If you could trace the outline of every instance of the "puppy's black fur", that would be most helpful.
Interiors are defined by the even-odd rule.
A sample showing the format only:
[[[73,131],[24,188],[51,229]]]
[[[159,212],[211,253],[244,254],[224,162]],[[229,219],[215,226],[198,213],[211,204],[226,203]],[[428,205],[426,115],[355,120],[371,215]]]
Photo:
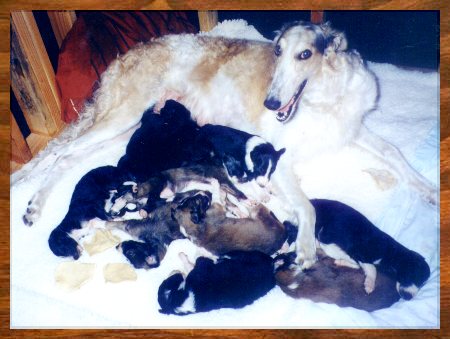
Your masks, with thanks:
[[[160,313],[182,315],[192,313],[209,311],[222,308],[241,308],[252,303],[269,292],[275,285],[272,257],[259,252],[247,252],[235,251],[227,254],[214,263],[211,259],[203,257],[198,258],[193,269],[184,280],[181,273],[173,274],[161,284],[158,291],[158,301],[161,308]],[[189,302],[183,305],[190,298]]]
[[[127,146],[125,155],[119,160],[118,167],[124,171],[132,173],[138,181],[145,181],[150,177],[162,171],[172,168],[176,168],[207,159],[211,158],[211,150],[206,148],[205,145],[198,145],[196,141],[199,130],[199,126],[191,119],[190,113],[184,106],[177,102],[169,99],[161,110],[159,114],[153,113],[151,109],[145,112],[141,121],[141,127],[134,132]]]
[[[201,127],[198,137],[202,144],[210,145],[213,150],[215,155],[222,161],[227,170],[230,177],[236,177],[239,182],[245,182],[267,175],[268,180],[275,170],[280,156],[285,152],[284,148],[278,151],[275,150],[272,144],[265,142],[259,144],[253,147],[249,147],[249,140],[257,136],[225,126],[207,124]],[[253,169],[248,168],[245,159],[248,151],[250,159],[253,165]]]
[[[77,260],[80,255],[78,244],[69,234],[74,230],[81,229],[83,223],[95,218],[109,221],[110,217],[105,210],[105,201],[110,198],[110,191],[117,189],[123,182],[133,180],[133,177],[113,166],[103,166],[90,171],[82,177],[75,187],[70,203],[68,212],[62,221],[51,233],[48,241],[50,248],[55,255],[63,257],[72,257]]]
[[[158,255],[158,251],[157,246],[151,243],[141,242],[136,241],[132,240],[127,240],[118,245],[117,247],[132,264],[135,268],[140,269],[148,269],[158,267],[160,264],[160,256]]]
[[[430,275],[430,269],[424,258],[417,253],[404,247],[390,236],[380,230],[358,211],[340,202],[322,199],[310,200],[316,211],[316,218],[315,235],[320,242],[326,244],[335,244],[357,262],[375,264],[377,268],[393,276],[399,284],[398,293],[405,299],[410,299],[414,296],[408,289],[412,287],[419,289],[426,282]]]

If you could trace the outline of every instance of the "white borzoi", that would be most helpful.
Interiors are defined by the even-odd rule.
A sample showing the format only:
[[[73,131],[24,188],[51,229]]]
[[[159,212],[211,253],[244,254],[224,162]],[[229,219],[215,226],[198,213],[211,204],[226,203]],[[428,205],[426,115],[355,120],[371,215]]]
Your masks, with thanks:
[[[308,267],[315,261],[315,246],[314,235],[315,215],[313,207],[301,189],[296,166],[318,155],[348,146],[360,148],[381,159],[400,181],[404,180],[429,201],[436,204],[436,189],[408,165],[398,150],[366,129],[362,123],[363,115],[375,107],[377,96],[376,78],[366,67],[357,52],[346,52],[346,40],[343,34],[334,30],[328,25],[314,25],[300,22],[283,27],[273,42],[234,39],[196,35],[169,35],[138,46],[113,62],[102,76],[101,83],[92,103],[87,105],[78,122],[70,127],[43,152],[14,176],[11,182],[16,182],[27,177],[33,168],[46,171],[47,178],[38,192],[32,197],[25,217],[32,221],[37,218],[57,172],[76,161],[76,156],[70,152],[73,146],[84,151],[94,150],[97,145],[137,125],[144,110],[169,98],[177,99],[191,111],[195,120],[200,124],[210,123],[226,125],[260,135],[280,147],[287,148],[273,177],[274,191],[294,208],[290,219],[300,227],[296,243],[297,257],[303,268]]]

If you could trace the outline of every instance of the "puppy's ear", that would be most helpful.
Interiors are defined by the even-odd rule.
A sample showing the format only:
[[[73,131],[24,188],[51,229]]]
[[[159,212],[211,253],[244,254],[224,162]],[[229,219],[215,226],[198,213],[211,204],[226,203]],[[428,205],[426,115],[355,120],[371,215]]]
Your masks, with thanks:
[[[320,26],[321,29],[324,35],[325,41],[325,55],[330,52],[338,52],[343,51],[347,49],[347,40],[344,33],[333,29],[330,22],[326,22]]]

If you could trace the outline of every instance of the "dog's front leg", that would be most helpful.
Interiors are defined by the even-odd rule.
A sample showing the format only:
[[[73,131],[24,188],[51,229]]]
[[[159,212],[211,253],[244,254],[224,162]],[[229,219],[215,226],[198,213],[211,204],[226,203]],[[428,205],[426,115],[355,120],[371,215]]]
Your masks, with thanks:
[[[363,125],[358,136],[354,142],[354,146],[361,148],[366,152],[370,153],[384,163],[397,174],[399,178],[404,178],[407,182],[424,200],[433,205],[438,204],[438,199],[437,188],[413,168],[411,166],[404,157],[402,153],[394,146],[382,138],[373,133],[365,127]]]
[[[285,162],[280,161],[277,168],[272,177],[274,194],[291,206],[293,211],[293,216],[298,220],[288,220],[299,227],[296,243],[296,251],[297,255],[296,262],[304,269],[310,268],[317,261],[316,253],[315,230],[315,225],[316,217],[314,208],[300,186],[300,181],[290,165]]]

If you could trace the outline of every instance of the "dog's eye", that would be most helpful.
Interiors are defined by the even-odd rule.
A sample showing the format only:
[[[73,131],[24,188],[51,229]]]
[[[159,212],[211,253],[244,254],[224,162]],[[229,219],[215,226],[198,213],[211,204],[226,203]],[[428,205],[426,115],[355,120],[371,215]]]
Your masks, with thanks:
[[[297,55],[297,59],[300,60],[305,60],[311,57],[312,55],[312,54],[311,50],[307,49],[301,52],[301,53]]]
[[[277,57],[281,55],[281,49],[280,45],[276,45],[274,49],[274,53]]]

